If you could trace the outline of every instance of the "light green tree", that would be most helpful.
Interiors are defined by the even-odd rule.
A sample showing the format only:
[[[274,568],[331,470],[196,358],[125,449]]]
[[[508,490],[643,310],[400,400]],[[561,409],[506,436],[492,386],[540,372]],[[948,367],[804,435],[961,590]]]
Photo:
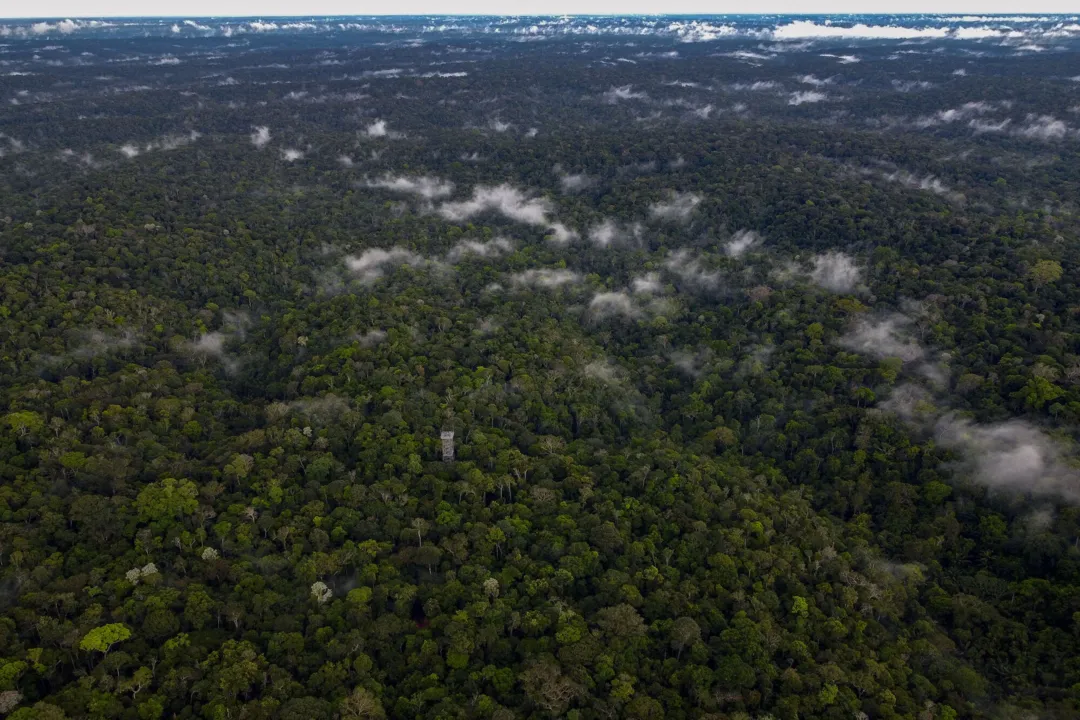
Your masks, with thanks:
[[[81,650],[102,652],[107,655],[112,646],[131,637],[131,632],[123,623],[113,623],[90,630],[82,639],[79,646]]]

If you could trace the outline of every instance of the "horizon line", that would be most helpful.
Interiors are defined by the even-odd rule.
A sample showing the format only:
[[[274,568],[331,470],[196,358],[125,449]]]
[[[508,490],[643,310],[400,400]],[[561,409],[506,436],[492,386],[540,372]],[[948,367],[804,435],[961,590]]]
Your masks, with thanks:
[[[1018,17],[1079,17],[1080,12],[1046,11],[1004,11],[975,13],[968,11],[947,11],[925,12],[914,11],[894,12],[877,11],[873,12],[726,12],[720,13],[698,12],[659,12],[655,13],[625,12],[482,13],[468,12],[411,13],[407,12],[387,13],[374,12],[364,13],[251,14],[198,15],[194,14],[130,15],[126,14],[78,15],[0,16],[0,22],[25,22],[55,20],[138,20],[143,19],[166,20],[202,19],[208,20],[302,18],[340,18],[389,17],[412,18],[440,17],[512,18],[607,17],[855,17],[943,17],[961,15],[981,17],[991,17],[1008,15]]]

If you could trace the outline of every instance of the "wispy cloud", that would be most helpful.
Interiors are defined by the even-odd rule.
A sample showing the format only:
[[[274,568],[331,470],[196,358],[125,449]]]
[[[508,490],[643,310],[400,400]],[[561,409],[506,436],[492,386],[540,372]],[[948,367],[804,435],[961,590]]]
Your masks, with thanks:
[[[1037,115],[1029,114],[1023,126],[1018,128],[1015,132],[1018,136],[1045,141],[1063,140],[1069,133],[1069,127],[1065,122],[1048,115]]]
[[[839,339],[839,344],[852,350],[878,358],[896,357],[906,362],[915,362],[924,358],[927,352],[915,341],[910,336],[908,332],[912,319],[899,313],[891,313],[884,316],[858,319],[852,329]]]
[[[504,184],[497,186],[476,186],[470,199],[458,202],[447,202],[441,205],[438,212],[444,217],[452,221],[459,222],[485,212],[497,212],[510,219],[525,224],[545,227],[553,231],[553,239],[564,244],[576,235],[564,225],[553,220],[549,216],[553,210],[551,201],[546,198],[533,197],[510,185]]]
[[[514,286],[519,287],[557,288],[569,284],[581,282],[581,276],[577,273],[563,269],[545,269],[530,269],[511,276],[511,281]]]
[[[856,288],[861,280],[861,270],[847,254],[841,252],[833,251],[813,257],[813,267],[810,273],[810,278],[813,283],[823,288],[834,292],[843,293],[850,292]]]
[[[454,187],[453,183],[430,176],[396,176],[388,174],[380,178],[366,182],[369,187],[381,188],[395,192],[416,195],[431,200],[446,197],[452,194]]]
[[[603,99],[610,104],[614,104],[620,101],[637,99],[641,100],[648,99],[648,94],[644,92],[636,92],[632,90],[632,84],[619,87],[613,87],[603,94]]]
[[[251,136],[251,142],[255,147],[260,149],[266,146],[271,140],[271,136],[270,129],[266,126],[256,126]]]
[[[728,242],[724,246],[724,251],[729,257],[738,258],[755,247],[761,244],[762,238],[759,234],[751,230],[741,230],[736,232]]]
[[[667,199],[653,203],[650,207],[650,213],[652,217],[663,220],[685,222],[690,219],[691,214],[702,201],[701,196],[694,193],[684,192],[668,191]]]
[[[817,103],[826,100],[828,96],[824,93],[817,91],[799,91],[791,94],[788,99],[788,104],[795,106],[810,103]]]
[[[484,258],[496,257],[513,251],[513,243],[505,238],[498,237],[486,242],[475,240],[462,240],[451,249],[447,256],[449,262],[457,262],[469,256]]]
[[[672,253],[664,263],[666,269],[675,275],[684,283],[692,288],[710,290],[715,289],[720,285],[721,276],[719,272],[706,269],[700,256],[692,256],[687,249],[681,249]]]
[[[369,284],[381,278],[389,268],[401,265],[420,265],[424,263],[424,258],[409,250],[395,247],[390,249],[374,248],[366,250],[358,256],[347,256],[344,261],[346,266],[362,283]]]

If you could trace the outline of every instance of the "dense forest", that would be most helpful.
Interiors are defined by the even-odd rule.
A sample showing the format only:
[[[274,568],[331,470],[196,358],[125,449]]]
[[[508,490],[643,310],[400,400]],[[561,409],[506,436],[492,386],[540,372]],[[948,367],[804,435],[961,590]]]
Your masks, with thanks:
[[[0,714],[19,720],[101,719],[312,720],[403,718],[1060,720],[1080,716],[1080,225],[1080,26],[1076,18],[980,21],[904,20],[853,30],[804,19],[781,25],[617,19],[332,22],[0,23]]]

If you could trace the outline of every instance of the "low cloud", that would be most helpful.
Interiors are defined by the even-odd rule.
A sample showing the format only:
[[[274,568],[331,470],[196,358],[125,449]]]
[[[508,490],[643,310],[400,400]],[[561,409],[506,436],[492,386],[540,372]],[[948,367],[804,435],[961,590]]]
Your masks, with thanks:
[[[496,132],[502,133],[510,130],[514,127],[512,123],[505,122],[497,118],[490,120],[488,127]]]
[[[288,411],[299,415],[317,425],[324,425],[337,420],[351,409],[349,399],[336,395],[325,395],[327,396],[303,398],[288,403]]]
[[[362,283],[369,284],[379,279],[385,274],[386,270],[401,265],[423,265],[424,259],[420,256],[406,249],[394,247],[388,250],[379,248],[372,248],[365,251],[360,256],[346,256],[345,265]]]
[[[388,129],[388,122],[380,119],[373,122],[366,127],[364,131],[367,137],[372,138],[392,137],[396,136],[396,133],[391,133]]]
[[[132,347],[137,341],[137,337],[134,333],[126,331],[119,335],[103,332],[99,330],[91,330],[81,334],[77,347],[70,353],[77,358],[91,358],[101,356],[116,350],[122,350]]]
[[[429,176],[418,176],[414,177],[402,176],[395,176],[387,174],[375,180],[368,181],[367,186],[372,187],[386,189],[394,192],[417,195],[428,200],[432,200],[448,196],[452,194],[454,187],[453,183]]]
[[[938,112],[931,116],[925,116],[914,120],[914,126],[921,128],[927,128],[943,124],[947,124],[969,120],[975,116],[980,116],[1001,109],[1009,109],[1013,104],[1007,101],[1001,102],[973,101],[964,104],[958,107]]]
[[[861,270],[847,254],[835,251],[822,254],[813,258],[813,268],[810,272],[810,278],[813,283],[827,290],[840,293],[852,292],[858,285],[861,279]]]
[[[288,162],[293,162],[304,158],[304,153],[299,150],[291,148],[286,148],[281,150],[282,159]]]
[[[514,286],[521,287],[557,288],[569,284],[580,282],[581,276],[577,273],[563,269],[548,269],[531,269],[511,276],[511,281]]]
[[[788,104],[795,106],[808,103],[817,103],[827,99],[827,95],[818,91],[801,91],[792,93],[789,97]]]
[[[131,159],[143,153],[158,151],[170,151],[193,143],[200,138],[201,134],[195,131],[191,131],[185,134],[170,134],[144,144],[126,143],[118,149],[126,158]]]
[[[667,199],[650,205],[650,214],[653,218],[670,221],[685,222],[689,220],[692,213],[702,200],[701,196],[693,193],[683,193],[672,191],[668,191]]]
[[[963,203],[966,199],[962,193],[952,190],[939,179],[931,175],[919,177],[905,171],[897,171],[890,173],[882,173],[882,177],[888,181],[897,183],[906,188],[930,192],[946,198],[955,203]]]
[[[618,244],[625,244],[638,241],[641,236],[643,229],[640,224],[634,224],[629,226],[621,227],[611,219],[605,219],[603,222],[591,228],[588,234],[589,241],[597,247],[606,248]]]
[[[460,222],[484,212],[494,211],[514,221],[529,225],[545,227],[553,232],[553,239],[563,244],[574,238],[576,234],[564,225],[549,218],[553,204],[546,198],[532,197],[508,184],[497,186],[475,186],[471,199],[458,202],[445,202],[439,209],[439,214],[453,222]]]
[[[642,276],[632,279],[630,287],[635,294],[654,294],[660,292],[663,286],[658,273],[650,272]]]
[[[674,274],[685,284],[693,288],[709,290],[715,289],[720,285],[721,275],[718,271],[712,271],[705,269],[701,256],[693,257],[687,249],[681,249],[673,253],[665,262],[665,269]]]
[[[683,350],[675,350],[670,353],[669,357],[674,367],[689,376],[695,378],[700,377],[703,373],[712,356],[710,349],[706,348],[695,352],[691,352]]]
[[[269,128],[266,126],[256,126],[251,136],[251,142],[255,147],[260,149],[266,146],[271,141],[271,134]]]
[[[852,329],[838,340],[840,346],[880,359],[891,357],[899,358],[905,362],[915,362],[925,358],[926,351],[915,341],[909,337],[907,330],[912,322],[911,318],[898,313],[892,313],[878,318],[860,318]]]
[[[1072,503],[1080,503],[1080,477],[1062,446],[1033,426],[1023,421],[1014,420],[997,424],[981,425],[949,413],[938,419],[934,428],[935,437],[942,446],[951,449],[961,455],[960,470],[977,482],[993,490],[1022,493],[1043,497],[1057,497]]]
[[[622,100],[648,99],[647,93],[643,92],[634,92],[631,84],[619,87],[613,87],[608,91],[603,94],[603,99],[610,104],[615,104]]]
[[[821,87],[829,85],[833,83],[832,78],[820,79],[811,74],[801,76],[798,78],[799,82],[816,87]]]
[[[368,348],[376,346],[385,340],[388,335],[384,330],[374,329],[365,333],[356,335],[355,340],[363,347]]]
[[[585,174],[565,174],[560,176],[559,181],[560,189],[567,194],[579,192],[586,189],[594,184],[594,180]]]
[[[641,316],[642,312],[635,304],[633,299],[625,292],[606,292],[596,294],[589,303],[589,316],[595,320],[601,320],[613,317],[636,318]]]
[[[617,368],[609,361],[605,359],[593,361],[587,364],[583,369],[583,374],[588,377],[592,378],[609,385],[616,385],[620,383],[619,374]]]
[[[514,251],[513,245],[509,239],[499,237],[486,242],[475,240],[462,240],[451,249],[447,256],[449,262],[457,262],[468,256],[474,256],[484,258],[494,257]]]
[[[1045,141],[1055,141],[1064,139],[1069,134],[1069,128],[1065,122],[1048,115],[1037,116],[1033,115],[1028,115],[1025,121],[1025,125],[1015,130],[1016,135],[1030,139]]]
[[[893,86],[898,92],[911,92],[919,90],[926,90],[934,87],[933,83],[927,81],[899,80],[895,79],[891,81]]]
[[[736,258],[740,257],[748,251],[761,244],[762,238],[759,234],[751,230],[741,230],[736,232],[728,242],[724,246],[725,253],[730,257]]]
[[[968,125],[970,126],[976,135],[987,133],[996,133],[1005,132],[1011,124],[1012,120],[1007,118],[997,122],[978,119],[976,118],[969,121]]]
[[[779,83],[772,81],[756,81],[752,83],[736,83],[731,86],[731,90],[742,91],[755,91],[755,92],[772,90],[780,87]]]

